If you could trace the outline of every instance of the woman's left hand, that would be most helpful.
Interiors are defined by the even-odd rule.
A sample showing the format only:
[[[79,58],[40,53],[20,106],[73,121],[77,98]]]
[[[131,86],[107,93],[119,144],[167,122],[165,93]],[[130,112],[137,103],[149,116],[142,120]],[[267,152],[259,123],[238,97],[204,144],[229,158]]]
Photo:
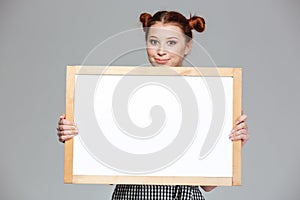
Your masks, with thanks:
[[[239,117],[239,118],[236,122],[236,124],[231,133],[229,137],[232,141],[239,140],[241,140],[243,145],[246,143],[249,138],[249,136],[248,127],[246,123],[247,117],[248,116],[244,114]]]

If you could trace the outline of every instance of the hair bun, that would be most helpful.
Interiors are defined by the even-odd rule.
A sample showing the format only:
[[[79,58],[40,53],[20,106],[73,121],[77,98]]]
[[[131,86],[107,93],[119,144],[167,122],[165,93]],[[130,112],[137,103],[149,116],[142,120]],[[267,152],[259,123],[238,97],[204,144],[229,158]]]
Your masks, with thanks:
[[[194,29],[199,32],[203,32],[205,29],[205,20],[201,17],[197,16],[193,16],[192,18],[191,16],[189,20],[188,18],[189,26],[193,29]]]
[[[148,13],[142,13],[140,16],[140,21],[143,25],[144,30],[145,32],[145,28],[149,26],[149,22],[152,17],[152,15]]]

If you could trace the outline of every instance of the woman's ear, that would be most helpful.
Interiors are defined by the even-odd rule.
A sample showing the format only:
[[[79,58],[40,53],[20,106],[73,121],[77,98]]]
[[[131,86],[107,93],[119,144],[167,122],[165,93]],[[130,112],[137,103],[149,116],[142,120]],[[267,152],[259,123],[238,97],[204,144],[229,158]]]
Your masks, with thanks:
[[[192,39],[190,40],[186,43],[185,51],[185,55],[184,53],[185,57],[190,51],[192,47]]]

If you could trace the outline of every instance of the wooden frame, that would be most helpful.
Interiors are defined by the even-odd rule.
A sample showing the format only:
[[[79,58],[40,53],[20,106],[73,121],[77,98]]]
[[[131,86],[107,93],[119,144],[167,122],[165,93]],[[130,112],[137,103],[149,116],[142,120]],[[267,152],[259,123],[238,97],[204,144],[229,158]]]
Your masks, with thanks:
[[[72,139],[65,142],[64,179],[65,183],[101,184],[149,184],[172,185],[176,184],[183,185],[199,185],[224,186],[241,185],[241,141],[236,141],[232,143],[233,147],[232,177],[184,177],[168,176],[164,177],[150,176],[110,176],[88,175],[73,175],[73,156],[74,140]],[[75,79],[76,75],[93,75],[97,74],[114,75],[119,75],[126,74],[134,68],[138,68],[134,75],[169,75],[164,72],[164,67],[130,67],[124,66],[109,67],[104,70],[105,67],[95,66],[67,66],[66,83],[66,119],[72,121],[74,120],[74,103]],[[216,76],[233,77],[233,121],[234,123],[241,114],[242,96],[242,72],[241,68],[209,68],[187,67],[171,67],[181,76],[201,76],[214,77]]]

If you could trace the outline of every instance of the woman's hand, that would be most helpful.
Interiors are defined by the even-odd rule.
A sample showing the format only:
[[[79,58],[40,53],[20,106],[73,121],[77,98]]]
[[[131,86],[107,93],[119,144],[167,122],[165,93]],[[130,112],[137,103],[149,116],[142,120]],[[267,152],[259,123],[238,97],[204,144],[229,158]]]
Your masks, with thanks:
[[[65,141],[70,139],[74,137],[74,135],[78,134],[78,130],[77,127],[74,122],[73,122],[66,120],[66,118],[65,114],[61,114],[59,118],[57,130],[58,139],[59,141],[64,143]]]
[[[250,136],[249,137],[248,127],[246,123],[247,117],[248,116],[244,114],[239,117],[240,118],[236,121],[236,125],[233,129],[229,137],[232,141],[239,140],[241,140],[243,145],[246,143]]]

